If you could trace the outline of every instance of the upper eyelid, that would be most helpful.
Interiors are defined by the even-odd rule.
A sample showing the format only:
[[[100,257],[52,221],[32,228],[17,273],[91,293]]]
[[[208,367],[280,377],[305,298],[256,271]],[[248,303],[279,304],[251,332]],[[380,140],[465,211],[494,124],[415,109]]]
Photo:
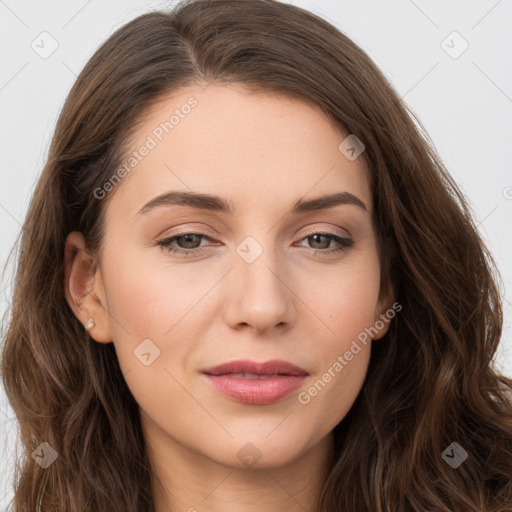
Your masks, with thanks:
[[[352,235],[346,227],[336,226],[335,228],[333,223],[328,223],[324,222],[324,224],[329,224],[334,227],[321,227],[315,226],[306,228],[306,233],[315,233],[319,232],[327,234],[331,234],[339,236],[347,236],[351,237]],[[195,227],[191,226],[189,227],[181,228],[175,233],[166,236],[165,238],[168,238],[176,236],[181,236],[187,234],[195,234],[207,236],[214,239],[216,235],[209,235],[210,230],[206,227]],[[231,229],[227,229],[226,233],[232,234],[233,233]],[[312,224],[322,224],[322,222],[318,221],[315,223],[313,220]],[[341,233],[337,231],[338,229]],[[198,223],[202,225],[202,223]]]

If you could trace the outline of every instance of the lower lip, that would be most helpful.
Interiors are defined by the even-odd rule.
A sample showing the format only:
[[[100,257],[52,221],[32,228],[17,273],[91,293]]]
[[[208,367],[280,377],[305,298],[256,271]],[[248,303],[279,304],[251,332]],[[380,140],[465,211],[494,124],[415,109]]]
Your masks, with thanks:
[[[217,391],[238,402],[256,405],[263,405],[275,402],[285,397],[301,386],[306,376],[285,375],[267,379],[246,379],[224,375],[218,376],[204,374]]]

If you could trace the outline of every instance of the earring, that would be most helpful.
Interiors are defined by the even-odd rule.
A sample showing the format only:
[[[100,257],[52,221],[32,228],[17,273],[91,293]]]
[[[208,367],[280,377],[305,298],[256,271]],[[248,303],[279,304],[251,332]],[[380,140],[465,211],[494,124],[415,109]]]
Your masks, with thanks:
[[[85,325],[85,328],[88,332],[96,325],[93,319],[94,318],[90,318]]]

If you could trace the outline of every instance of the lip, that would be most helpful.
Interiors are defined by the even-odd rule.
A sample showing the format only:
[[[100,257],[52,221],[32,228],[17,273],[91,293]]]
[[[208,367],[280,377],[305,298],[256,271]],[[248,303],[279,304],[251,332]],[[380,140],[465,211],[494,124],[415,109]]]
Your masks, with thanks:
[[[207,369],[202,372],[216,391],[238,402],[255,405],[264,405],[276,402],[288,395],[298,388],[309,374],[306,370],[286,361],[280,360],[273,360],[261,363],[248,360],[236,360]],[[275,377],[257,378],[244,378],[235,375],[244,373],[262,376],[276,375]]]
[[[246,373],[260,375],[271,375],[275,374],[299,376],[303,376],[308,375],[308,372],[302,368],[287,361],[275,359],[260,363],[250,360],[236,360],[229,362],[207,369],[202,372],[207,374],[216,376],[229,374]]]

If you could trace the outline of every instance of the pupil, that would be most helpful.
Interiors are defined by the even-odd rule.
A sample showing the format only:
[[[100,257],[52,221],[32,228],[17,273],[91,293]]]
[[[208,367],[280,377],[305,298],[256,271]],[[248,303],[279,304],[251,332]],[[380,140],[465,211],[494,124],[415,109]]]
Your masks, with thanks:
[[[193,234],[187,234],[189,235],[184,235],[179,239],[185,239],[185,244],[193,243],[194,242],[189,239],[192,237],[196,237],[199,235]],[[187,246],[186,248],[191,248]],[[193,248],[195,247],[191,247]]]
[[[318,242],[318,240],[317,240],[320,236],[320,238],[325,236],[326,235],[316,234],[311,237],[312,239],[313,237],[314,243]],[[326,247],[322,247],[320,248],[324,248]]]

